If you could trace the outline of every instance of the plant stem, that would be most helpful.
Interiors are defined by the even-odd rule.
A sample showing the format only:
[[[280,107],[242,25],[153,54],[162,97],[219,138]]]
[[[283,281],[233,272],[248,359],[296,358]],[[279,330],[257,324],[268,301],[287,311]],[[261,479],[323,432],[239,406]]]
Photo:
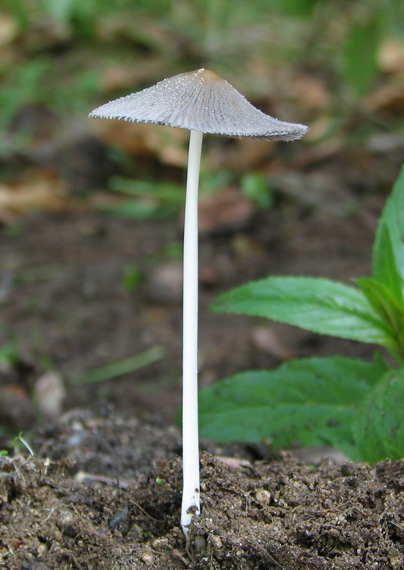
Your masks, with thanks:
[[[203,133],[191,130],[190,137],[185,212],[184,235],[183,286],[183,420],[183,488],[181,518],[181,525],[186,537],[193,515],[200,513],[199,439],[198,432],[198,379],[197,375],[198,307],[198,192],[201,152]]]

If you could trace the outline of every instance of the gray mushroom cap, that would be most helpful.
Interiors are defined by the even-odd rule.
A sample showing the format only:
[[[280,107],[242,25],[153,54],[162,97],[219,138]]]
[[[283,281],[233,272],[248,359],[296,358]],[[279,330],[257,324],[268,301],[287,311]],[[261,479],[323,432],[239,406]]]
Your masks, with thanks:
[[[180,74],[164,80],[151,87],[107,103],[90,112],[89,118],[114,119],[136,122],[159,124],[236,138],[250,138],[258,140],[275,140],[290,141],[300,139],[308,132],[308,126],[280,121],[260,111],[224,79],[212,71],[202,69]]]

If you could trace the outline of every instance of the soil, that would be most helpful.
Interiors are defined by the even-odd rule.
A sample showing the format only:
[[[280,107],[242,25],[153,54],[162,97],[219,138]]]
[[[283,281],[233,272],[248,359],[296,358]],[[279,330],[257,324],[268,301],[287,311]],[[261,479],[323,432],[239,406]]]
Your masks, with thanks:
[[[188,548],[179,525],[181,490],[180,434],[175,428],[162,429],[153,425],[109,413],[107,418],[77,411],[68,413],[57,425],[43,425],[31,443],[38,451],[34,457],[19,455],[12,458],[2,457],[0,465],[0,568],[35,570],[59,569],[96,570],[155,569],[159,570],[204,569],[280,569],[374,570],[403,568],[404,552],[404,462],[383,462],[371,468],[367,465],[324,459],[315,466],[300,463],[290,455],[284,454],[281,460],[254,461],[245,448],[242,459],[235,456],[242,451],[241,447],[225,450],[217,448],[202,452],[201,463],[202,514],[192,523]],[[223,451],[233,451],[233,457],[223,456]]]
[[[4,338],[18,350],[11,361],[0,361],[0,426],[7,429],[0,446],[9,448],[10,456],[0,457],[0,568],[24,570],[215,569],[328,569],[398,570],[404,567],[404,463],[387,461],[373,467],[332,459],[321,449],[319,461],[304,455],[301,463],[291,453],[275,459],[267,447],[243,445],[225,446],[202,441],[202,514],[193,524],[187,549],[179,523],[181,492],[181,440],[175,421],[181,395],[181,264],[172,247],[181,242],[182,220],[138,222],[102,215],[75,197],[59,212],[42,211],[19,218],[16,226],[4,224],[0,242],[0,292]],[[210,313],[209,306],[219,293],[241,283],[271,274],[318,275],[345,281],[370,273],[371,247],[379,215],[400,165],[402,150],[396,156],[367,158],[363,166],[352,151],[301,166],[286,176],[273,176],[275,207],[264,211],[253,205],[246,208],[238,189],[226,188],[223,197],[201,205],[201,214],[222,204],[226,214],[213,227],[205,226],[200,237],[200,387],[245,369],[270,368],[291,357],[341,354],[370,359],[376,347],[327,338],[257,319]],[[164,356],[148,366],[96,383],[86,382],[86,372],[158,347]],[[23,446],[10,451],[10,435],[22,431],[34,451],[33,458]],[[124,285],[125,270],[135,267],[142,276],[134,290]],[[226,191],[242,206],[236,213],[227,211]],[[43,378],[51,372],[54,378],[44,391]]]

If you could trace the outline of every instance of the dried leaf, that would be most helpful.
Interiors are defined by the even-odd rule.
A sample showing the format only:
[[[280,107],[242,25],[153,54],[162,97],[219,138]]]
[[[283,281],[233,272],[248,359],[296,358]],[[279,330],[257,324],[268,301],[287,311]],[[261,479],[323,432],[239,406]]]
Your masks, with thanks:
[[[172,129],[168,127],[140,124],[133,125],[122,121],[99,121],[96,126],[97,133],[108,145],[117,147],[122,149],[133,156],[150,156],[157,155],[162,162],[173,166],[184,167],[187,162],[187,153],[185,144],[189,137],[189,133],[182,129]]]
[[[325,107],[328,98],[328,94],[325,83],[320,79],[307,75],[303,75],[293,80],[293,90],[298,94],[298,98],[304,108],[316,111]]]
[[[387,73],[397,73],[401,74],[404,68],[404,42],[396,38],[392,39],[386,39],[381,45],[378,56],[378,64],[381,71]]]
[[[252,202],[241,195],[236,188],[228,187],[221,192],[212,196],[202,197],[199,204],[199,227],[201,233],[220,231],[233,229],[238,229],[245,226],[249,221],[254,212],[254,206]]]
[[[0,19],[0,48],[8,45],[14,41],[18,35],[19,31],[19,26],[17,20],[13,17],[9,15],[2,13]]]
[[[294,355],[291,349],[285,346],[276,334],[275,331],[267,327],[258,327],[252,330],[252,338],[254,345],[258,348],[282,361],[290,360]]]
[[[62,181],[57,179],[40,179],[29,182],[24,182],[19,184],[13,185],[0,184],[0,219],[7,222],[12,220],[16,217],[27,213],[33,209],[39,209],[58,210],[63,208],[65,204],[64,189],[64,185]]]
[[[392,85],[382,85],[366,98],[363,104],[366,111],[373,113],[381,113],[392,116],[401,116],[404,112],[404,86],[402,81],[400,84]]]

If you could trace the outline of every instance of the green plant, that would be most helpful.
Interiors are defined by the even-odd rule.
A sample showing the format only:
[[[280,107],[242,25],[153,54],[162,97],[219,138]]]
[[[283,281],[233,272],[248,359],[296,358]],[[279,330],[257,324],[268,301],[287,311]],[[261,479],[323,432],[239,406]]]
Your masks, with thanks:
[[[18,363],[20,359],[20,350],[17,339],[13,337],[6,342],[0,346],[0,368],[3,364],[4,367],[11,367]]]
[[[329,444],[341,450],[351,459],[375,462],[386,458],[397,459],[404,456],[404,304],[403,297],[404,275],[404,165],[380,218],[373,248],[371,277],[357,278],[355,286],[320,278],[274,276],[239,287],[224,294],[214,303],[213,310],[265,317],[322,334],[382,345],[396,362],[389,368],[378,353],[371,364],[357,359],[336,357],[292,360],[271,371],[245,372],[211,386],[200,393],[200,428],[203,436],[221,441],[271,441],[274,450],[284,448],[298,442],[303,446]]]
[[[80,385],[97,383],[116,378],[128,374],[161,360],[164,356],[164,352],[162,348],[158,346],[155,346],[143,352],[122,360],[108,364],[99,368],[96,368],[88,371],[76,379],[75,384]]]
[[[25,438],[23,438],[23,432],[21,432],[13,438],[13,445],[16,447],[20,447],[24,446],[28,451],[31,456],[35,456],[34,452],[29,444]]]
[[[141,220],[155,220],[173,217],[179,214],[184,204],[184,195],[183,188],[179,185],[167,183],[159,183],[143,180],[133,180],[115,176],[109,182],[109,186],[112,191],[128,196],[128,199],[117,205],[109,207],[105,212],[113,215]]]
[[[21,107],[27,104],[33,104],[43,102],[44,98],[45,90],[42,86],[44,76],[48,69],[49,65],[45,58],[38,58],[32,61],[11,69],[8,74],[9,84],[3,84],[0,94],[0,127],[4,129],[8,128],[11,122],[15,117]],[[5,75],[5,71],[0,69],[0,78]]]
[[[135,264],[130,264],[125,267],[124,270],[122,281],[123,288],[127,291],[133,291],[137,289],[142,284],[143,280],[143,275],[139,267]]]
[[[251,173],[244,176],[241,181],[241,187],[243,195],[256,203],[257,207],[260,209],[267,209],[273,206],[274,199],[271,190],[268,186],[267,178],[263,174],[255,173]]]

